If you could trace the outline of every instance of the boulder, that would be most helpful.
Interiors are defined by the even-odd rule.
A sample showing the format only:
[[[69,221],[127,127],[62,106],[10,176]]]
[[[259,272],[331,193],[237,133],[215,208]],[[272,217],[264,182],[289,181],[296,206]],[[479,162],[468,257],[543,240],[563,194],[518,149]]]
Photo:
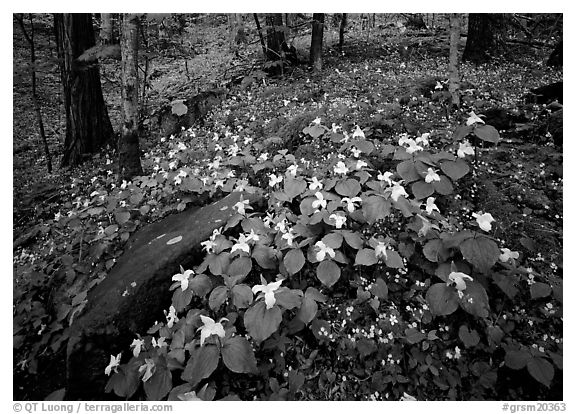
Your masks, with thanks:
[[[137,334],[144,334],[154,323],[165,319],[163,311],[169,308],[171,300],[170,288],[172,275],[179,273],[180,264],[187,269],[202,260],[201,242],[207,240],[215,229],[222,227],[235,212],[232,206],[239,201],[241,196],[256,205],[262,202],[262,196],[257,193],[252,194],[235,192],[208,206],[187,210],[181,213],[169,216],[136,232],[108,276],[88,294],[88,302],[84,313],[77,317],[70,329],[70,337],[67,349],[67,399],[109,399],[113,396],[103,393],[108,379],[104,372],[111,356],[126,351]]]

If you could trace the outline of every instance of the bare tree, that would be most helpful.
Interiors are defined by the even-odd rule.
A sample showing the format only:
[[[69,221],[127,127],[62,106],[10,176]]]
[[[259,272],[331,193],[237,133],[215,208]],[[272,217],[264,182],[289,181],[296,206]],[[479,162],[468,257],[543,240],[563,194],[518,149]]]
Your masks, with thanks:
[[[339,48],[340,52],[342,52],[344,43],[344,39],[345,31],[347,23],[347,13],[342,13],[342,18],[340,23],[339,32]]]
[[[324,18],[324,13],[313,13],[312,34],[310,52],[310,62],[314,71],[320,71],[322,68],[322,46],[323,40]]]
[[[458,68],[458,48],[460,40],[460,35],[461,15],[457,13],[450,14],[450,43],[449,66],[449,90],[452,100],[452,106],[460,107],[460,80]]]
[[[113,43],[113,22],[111,13],[101,13],[101,18],[100,39],[101,43],[105,45]]]
[[[468,32],[466,45],[463,53],[462,60],[472,62],[478,64],[488,62],[505,51],[505,45],[506,17],[504,14],[484,13],[470,13],[468,21]]]
[[[119,143],[119,172],[120,178],[127,181],[138,175],[142,174],[140,155],[138,128],[139,119],[138,112],[138,50],[139,30],[140,20],[138,14],[124,14],[122,22],[121,39],[122,71],[122,131]]]

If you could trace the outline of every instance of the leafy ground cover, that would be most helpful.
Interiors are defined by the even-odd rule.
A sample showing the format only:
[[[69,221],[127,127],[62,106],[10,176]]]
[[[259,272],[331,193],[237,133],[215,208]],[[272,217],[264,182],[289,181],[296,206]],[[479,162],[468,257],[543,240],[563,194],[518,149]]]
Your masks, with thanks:
[[[299,67],[285,79],[272,79],[253,71],[203,123],[173,137],[145,137],[144,176],[122,183],[116,183],[114,154],[105,154],[75,171],[59,171],[39,181],[42,160],[15,173],[14,336],[15,399],[40,399],[63,386],[63,378],[53,374],[62,361],[68,326],[85,305],[88,290],[106,276],[132,233],[143,225],[191,205],[202,205],[233,191],[261,188],[267,193],[268,207],[259,212],[246,203],[236,205],[237,214],[205,243],[205,261],[174,276],[172,303],[164,318],[147,332],[136,333],[131,349],[122,349],[101,367],[110,377],[107,398],[231,399],[380,400],[506,399],[562,400],[562,189],[562,154],[539,129],[507,128],[499,131],[475,115],[496,107],[519,112],[533,125],[546,116],[544,108],[522,104],[527,90],[563,76],[541,65],[544,57],[526,53],[517,61],[477,67],[462,65],[462,75],[468,86],[461,112],[446,114],[445,99],[446,52],[418,31],[405,36],[412,52],[407,57],[396,33],[385,31],[365,43],[363,33],[350,40],[343,54],[328,50],[323,74],[314,76]],[[160,67],[156,86],[185,85],[186,72]],[[21,146],[24,139],[25,126],[15,132],[15,146]],[[15,169],[21,161],[30,151],[15,152]],[[162,99],[151,92],[151,108]]]

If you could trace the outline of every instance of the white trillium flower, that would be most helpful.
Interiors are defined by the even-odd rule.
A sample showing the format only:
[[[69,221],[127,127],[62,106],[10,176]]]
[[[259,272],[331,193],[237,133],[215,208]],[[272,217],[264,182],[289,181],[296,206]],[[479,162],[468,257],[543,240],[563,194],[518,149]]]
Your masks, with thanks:
[[[485,122],[472,111],[472,112],[469,113],[469,116],[466,122],[467,127],[468,126],[473,125],[478,123],[481,124],[485,124]]]
[[[119,353],[116,357],[112,355],[111,355],[110,359],[110,363],[108,365],[105,369],[105,374],[109,376],[114,369],[114,372],[117,372],[117,367],[119,366],[121,357],[121,353]]]
[[[359,157],[362,151],[359,149],[355,147],[353,147],[350,149],[354,157],[357,158]]]
[[[387,171],[382,174],[380,172],[377,177],[378,180],[381,181],[386,181],[389,186],[392,186],[391,176],[392,178],[393,174],[394,173]]]
[[[144,344],[144,341],[141,339],[137,338],[135,339],[134,339],[130,346],[130,348],[134,348],[133,351],[133,353],[134,357],[138,357],[141,351]]]
[[[506,248],[501,248],[502,253],[499,257],[499,260],[503,262],[507,262],[511,259],[518,259],[519,257],[519,253],[515,251],[511,251],[510,249]]]
[[[274,174],[270,174],[269,178],[270,178],[269,182],[269,186],[271,187],[275,187],[275,186],[283,181],[283,176],[281,175],[277,176]]]
[[[147,381],[151,378],[155,371],[155,364],[153,359],[145,358],[145,364],[141,366],[140,367],[138,371],[141,373],[145,372],[144,377],[143,375],[142,381],[145,382]]]
[[[340,214],[331,214],[329,217],[329,219],[333,220],[337,229],[341,229],[345,223],[346,221],[346,217]]]
[[[166,341],[165,343],[166,338],[162,336],[157,340],[155,339],[157,338],[152,338],[151,343],[152,341],[152,346],[156,348],[161,348],[167,346]]]
[[[231,253],[235,252],[236,250],[240,250],[245,252],[249,254],[250,252],[250,246],[248,245],[248,241],[247,237],[243,234],[240,234],[238,240],[237,238],[237,243],[232,246]]]
[[[316,192],[315,195],[317,199],[312,202],[312,207],[318,210],[320,206],[321,207],[325,209],[327,206],[327,202],[324,198],[323,194],[320,192]]]
[[[438,207],[436,206],[434,197],[428,197],[426,203],[426,211],[428,214],[432,214],[433,211],[438,211],[440,214],[440,211]]]
[[[409,154],[411,154],[415,152],[423,150],[423,147],[419,145],[412,139],[407,139],[406,142],[408,145],[407,149],[406,147],[406,152]]]
[[[448,277],[449,282],[446,283],[449,284],[454,283],[456,288],[458,291],[462,291],[466,289],[466,286],[465,279],[472,281],[473,279],[472,277],[464,273],[460,272],[451,272]]]
[[[276,302],[275,298],[274,293],[280,286],[283,280],[279,280],[275,282],[267,284],[263,279],[264,284],[252,286],[252,292],[255,294],[262,292],[264,296],[264,299],[267,309],[271,309]]]
[[[426,174],[425,181],[426,183],[430,183],[434,181],[440,181],[440,177],[437,173],[433,168],[429,167]]]
[[[327,254],[332,258],[336,257],[335,256],[335,250],[328,246],[324,243],[325,242],[319,241],[315,243],[315,246],[317,250],[316,255],[316,259],[320,262],[324,260]]]
[[[334,173],[339,174],[345,175],[346,174],[350,171],[349,170],[344,163],[345,162],[339,161],[333,169]]]
[[[495,221],[491,214],[489,213],[480,214],[478,213],[472,213],[472,216],[477,219],[476,220],[478,224],[481,229],[487,232],[491,230],[492,226],[491,224],[494,220]]]
[[[348,198],[350,197],[346,197],[342,198],[341,203],[346,205],[346,208],[348,212],[354,212],[358,206],[357,207],[357,203],[361,203],[362,199],[360,197],[356,197]]]
[[[356,124],[355,130],[352,136],[354,138],[360,138],[364,139],[365,137],[365,135],[361,128],[357,125]]]
[[[381,257],[387,258],[387,254],[386,252],[387,248],[387,244],[379,241],[377,245],[375,247],[375,255],[378,259],[383,258]]]
[[[188,287],[189,283],[189,277],[194,274],[194,270],[187,270],[182,273],[177,274],[172,277],[172,281],[180,282],[180,286],[182,290],[182,291],[186,291]],[[205,242],[204,242],[200,244],[207,243]]]
[[[319,189],[321,190],[323,188],[323,184],[316,178],[318,177],[312,177],[312,181],[309,185],[309,189],[313,191]]]
[[[466,140],[461,143],[459,143],[459,148],[457,151],[457,155],[459,158],[463,158],[467,155],[473,155],[474,153],[474,148],[470,145],[469,141]]]
[[[297,174],[298,165],[297,164],[293,164],[287,168],[287,172],[293,176],[295,177]]]
[[[213,253],[214,249],[215,246],[216,248],[217,243],[216,243],[212,240],[208,240],[200,243],[203,247],[202,248],[208,253]]]
[[[408,197],[408,195],[405,190],[403,186],[402,187],[399,183],[395,183],[393,189],[392,187],[391,197],[393,200],[397,202],[400,196]]]
[[[288,246],[292,246],[293,245],[293,241],[297,236],[293,231],[293,229],[288,229],[290,230],[283,234],[281,238],[287,241]]]
[[[169,311],[166,316],[167,322],[167,326],[168,328],[172,328],[173,324],[178,322],[179,318],[177,317],[175,308],[171,305],[169,309]]]
[[[355,169],[358,171],[363,170],[361,169],[368,166],[368,164],[364,161],[362,160],[358,160],[356,163],[356,165]]]
[[[251,209],[251,207],[249,205],[249,200],[241,200],[234,204],[233,208],[240,214],[243,215],[247,214],[246,213],[245,209]]]
[[[224,320],[228,321],[228,318],[222,318],[219,322],[215,322],[212,318],[202,315],[200,317],[204,325],[196,330],[201,330],[200,344],[202,347],[206,339],[213,335],[217,335],[221,338],[225,338],[225,331],[223,326],[221,322]]]

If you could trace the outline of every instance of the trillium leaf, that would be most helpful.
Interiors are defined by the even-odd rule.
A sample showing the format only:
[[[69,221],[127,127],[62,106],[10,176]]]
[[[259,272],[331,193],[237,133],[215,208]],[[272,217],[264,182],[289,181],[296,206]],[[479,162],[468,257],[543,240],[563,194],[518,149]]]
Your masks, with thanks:
[[[440,181],[435,181],[431,183],[435,191],[443,195],[449,195],[453,193],[453,186],[450,180],[445,176],[444,175],[440,175]]]
[[[490,142],[496,144],[500,141],[500,136],[497,130],[493,126],[489,125],[477,125],[474,130],[474,134],[479,138],[484,141]]]
[[[249,286],[244,284],[240,284],[235,286],[231,289],[231,296],[233,305],[239,309],[243,309],[248,307],[252,303],[253,299],[253,293]]]
[[[338,182],[335,188],[336,192],[341,195],[347,197],[353,197],[357,195],[361,191],[361,187],[359,182],[354,179],[348,179]]]
[[[480,338],[478,333],[475,329],[470,330],[467,325],[462,325],[459,329],[459,337],[462,342],[466,348],[474,347],[479,344]]]
[[[356,346],[359,353],[361,357],[366,357],[374,353],[378,349],[374,340],[365,338],[362,338],[356,342]]]
[[[460,245],[460,250],[465,259],[478,270],[483,273],[487,273],[497,261],[501,253],[496,243],[491,239],[481,236],[474,238],[470,238],[464,241]]]
[[[244,323],[247,330],[251,337],[258,343],[262,342],[276,332],[282,320],[282,312],[278,306],[274,306],[270,309],[266,309],[266,304],[262,301],[258,301],[244,313]]]
[[[256,245],[253,250],[251,256],[255,259],[259,266],[265,269],[276,269],[278,266],[278,261],[275,250],[271,247],[267,246]]]
[[[454,161],[443,161],[440,167],[443,172],[454,181],[458,180],[467,174],[470,170],[468,163],[461,159]]]
[[[426,335],[418,330],[414,328],[409,328],[404,331],[406,341],[410,344],[415,344],[420,342],[425,339],[426,339]]]
[[[356,140],[353,140],[352,143],[355,147],[362,151],[363,154],[369,155],[373,152],[375,148],[374,144],[370,141],[365,139],[360,139]]]
[[[191,355],[190,358],[181,376],[182,380],[189,382],[194,388],[198,385],[202,379],[209,377],[214,371],[217,368],[220,356],[220,352],[216,345],[207,344],[190,351]]]
[[[386,217],[390,215],[391,210],[391,204],[389,200],[385,200],[383,197],[377,196],[371,196],[363,200],[362,206],[362,210],[366,219],[369,224],[373,224],[377,221]]]
[[[314,336],[320,341],[326,341],[331,333],[332,331],[331,325],[327,321],[320,319],[316,318],[311,322],[310,328]]]
[[[215,311],[222,306],[228,297],[229,289],[225,286],[220,285],[216,287],[211,293],[209,299],[209,305],[211,309]]]
[[[283,262],[286,269],[289,275],[293,275],[297,273],[301,270],[305,263],[305,258],[303,253],[301,249],[291,249],[284,257]]]
[[[431,286],[426,293],[426,300],[430,308],[430,311],[434,314],[443,316],[451,314],[458,309],[458,296],[455,289],[443,283],[438,283]]]
[[[240,256],[231,262],[226,271],[226,274],[233,276],[242,276],[244,277],[248,275],[252,269],[252,262],[251,258],[244,256]]]
[[[498,273],[493,273],[492,278],[498,287],[511,299],[515,297],[519,290],[518,291],[517,285],[519,281],[519,277],[516,275],[505,275]]]
[[[200,274],[189,280],[189,286],[188,290],[191,289],[197,296],[202,297],[209,293],[212,289],[212,283],[209,277],[203,274]]]
[[[378,297],[379,299],[386,300],[388,296],[388,288],[386,282],[381,278],[377,278],[375,282],[372,286],[370,290],[372,294]]]
[[[396,170],[401,177],[408,183],[420,180],[421,178],[416,168],[413,160],[409,159],[401,162],[397,165]]]
[[[188,107],[180,100],[172,102],[171,110],[172,114],[179,116],[181,116],[185,115],[188,111]]]
[[[359,249],[363,246],[363,242],[362,239],[357,232],[347,231],[343,231],[341,234],[343,235],[344,239],[349,246],[353,248],[358,250]]]
[[[172,376],[171,371],[167,368],[165,364],[158,364],[157,362],[155,371],[150,379],[144,383],[143,387],[148,401],[160,401],[169,393],[172,388]]]
[[[375,250],[370,248],[363,248],[357,252],[355,260],[355,265],[358,265],[371,266],[377,263],[378,261],[375,254]]]
[[[394,250],[389,249],[386,251],[387,255],[384,260],[385,264],[389,267],[392,268],[400,269],[404,268],[404,264],[402,259],[400,255]]]
[[[288,310],[292,309],[301,305],[302,301],[303,292],[301,290],[284,288],[280,288],[275,292],[276,304],[281,307]]]
[[[176,308],[176,312],[180,312],[184,310],[190,303],[193,297],[194,293],[193,289],[189,287],[185,292],[180,289],[175,289],[172,299],[172,305]]]
[[[541,357],[534,357],[527,362],[527,368],[532,377],[544,385],[549,388],[554,377],[554,368],[552,364],[545,359]]]
[[[307,184],[305,180],[300,178],[294,178],[290,176],[286,176],[284,183],[284,193],[288,196],[290,200],[305,192],[307,188]]]
[[[324,260],[318,265],[317,270],[317,276],[324,286],[330,287],[334,285],[340,277],[341,272],[339,267],[334,261],[330,260]]]
[[[515,370],[519,370],[525,367],[528,361],[528,360],[532,358],[531,354],[525,350],[507,350],[505,357],[505,365],[510,368]]]
[[[461,125],[456,128],[453,134],[453,137],[454,141],[459,141],[466,137],[467,136],[474,130],[474,126],[473,125],[467,126]]]
[[[341,247],[343,239],[343,236],[339,233],[337,232],[333,232],[326,235],[322,238],[322,242],[333,249],[337,249]]]
[[[484,288],[480,283],[473,281],[466,281],[466,288],[463,292],[464,296],[459,301],[462,308],[469,313],[480,318],[486,318],[489,314],[489,307],[488,296]]]
[[[214,275],[220,275],[224,274],[230,263],[230,254],[226,252],[221,252],[223,253],[211,255],[209,262],[209,266],[210,272]]]
[[[318,310],[318,306],[315,300],[307,296],[303,298],[302,304],[296,316],[299,320],[306,324],[310,323],[316,316]]]
[[[114,214],[116,221],[119,225],[122,225],[127,222],[130,218],[130,212],[125,210],[117,210]]]
[[[443,262],[447,257],[449,253],[447,249],[444,246],[442,240],[438,239],[432,239],[427,242],[424,246],[423,253],[428,260],[435,263],[439,262]]]
[[[548,297],[552,291],[551,286],[548,284],[537,282],[530,286],[530,290],[531,298],[534,299]]]
[[[433,185],[429,183],[427,183],[423,181],[416,181],[411,185],[412,192],[414,196],[417,200],[420,200],[429,196],[433,194],[435,190]]]
[[[222,347],[222,359],[227,368],[236,373],[256,373],[258,372],[256,359],[252,347],[246,338],[241,336],[235,336],[226,340]]]

